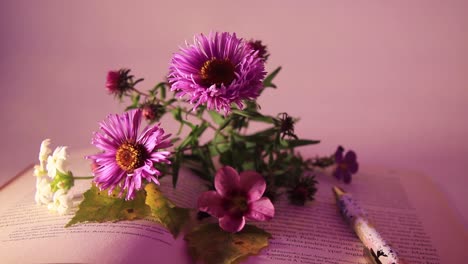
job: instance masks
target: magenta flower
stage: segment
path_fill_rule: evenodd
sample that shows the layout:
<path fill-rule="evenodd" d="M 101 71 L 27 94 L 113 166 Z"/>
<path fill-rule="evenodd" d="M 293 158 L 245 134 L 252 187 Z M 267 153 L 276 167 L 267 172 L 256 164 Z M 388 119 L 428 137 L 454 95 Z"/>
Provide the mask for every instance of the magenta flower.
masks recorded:
<path fill-rule="evenodd" d="M 130 75 L 130 69 L 121 69 L 117 71 L 109 71 L 107 75 L 106 82 L 106 87 L 109 92 L 110 93 L 116 95 L 120 97 L 126 93 L 133 88 L 135 84 L 143 80 L 144 79 L 140 79 L 135 82 L 133 82 L 133 75 Z"/>
<path fill-rule="evenodd" d="M 120 81 L 120 71 L 109 71 L 107 75 L 106 87 L 107 89 L 110 93 L 115 93 L 119 91 Z"/>
<path fill-rule="evenodd" d="M 341 146 L 339 146 L 336 151 L 334 155 L 336 166 L 335 170 L 332 174 L 338 179 L 343 179 L 345 183 L 350 183 L 351 181 L 351 175 L 356 173 L 358 171 L 359 165 L 357 162 L 357 156 L 354 151 L 349 151 L 343 156 L 344 152 L 344 148 Z"/>
<path fill-rule="evenodd" d="M 237 104 L 239 108 L 243 108 L 242 100 L 252 100 L 257 98 L 262 87 L 262 81 L 265 76 L 264 63 L 263 59 L 257 56 L 255 51 L 241 39 L 237 38 L 235 34 L 215 32 L 217 33 L 210 33 L 208 37 L 202 34 L 194 37 L 194 43 L 184 48 L 174 55 L 171 62 L 170 71 L 168 79 L 171 84 L 171 90 L 177 91 L 177 95 L 181 97 L 187 95 L 191 104 L 194 104 L 194 109 L 204 103 L 209 110 L 215 109 L 219 112 L 224 111 L 226 114 L 230 112 L 232 103 Z"/>
<path fill-rule="evenodd" d="M 216 191 L 209 191 L 202 193 L 198 200 L 198 206 L 200 211 L 206 212 L 218 218 L 220 227 L 224 230 L 230 232 L 237 232 L 243 229 L 245 222 L 245 218 L 253 220 L 262 221 L 270 220 L 274 215 L 275 210 L 273 205 L 269 199 L 262 196 L 266 189 L 266 185 L 265 181 L 261 175 L 254 171 L 247 171 L 243 172 L 239 175 L 236 170 L 231 167 L 227 166 L 219 169 L 215 177 L 215 187 Z"/>
<path fill-rule="evenodd" d="M 127 190 L 126 199 L 128 200 L 133 199 L 135 195 L 135 190 L 141 190 L 143 180 L 159 184 L 157 177 L 162 173 L 153 166 L 158 163 L 171 163 L 168 159 L 170 151 L 159 151 L 172 145 L 168 139 L 169 135 L 164 135 L 164 130 L 157 125 L 146 127 L 141 134 L 138 133 L 142 115 L 141 110 L 138 109 L 123 113 L 122 115 L 109 115 L 107 119 L 99 124 L 103 133 L 95 133 L 92 144 L 101 149 L 101 153 L 86 157 L 93 160 L 94 166 L 93 172 L 95 176 L 94 181 L 101 190 L 108 189 L 110 194 L 117 185 L 121 188 L 120 196 Z"/>

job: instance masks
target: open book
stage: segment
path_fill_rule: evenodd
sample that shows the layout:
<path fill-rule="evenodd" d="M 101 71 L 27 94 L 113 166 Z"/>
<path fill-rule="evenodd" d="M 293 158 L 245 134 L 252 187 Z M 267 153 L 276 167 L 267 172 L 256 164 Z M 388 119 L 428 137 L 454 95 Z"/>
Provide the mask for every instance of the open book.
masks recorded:
<path fill-rule="evenodd" d="M 90 223 L 63 228 L 73 215 L 59 216 L 34 202 L 35 180 L 31 168 L 22 173 L 12 182 L 2 188 L 0 194 L 0 258 L 2 263 L 41 263 L 45 262 L 62 263 L 191 263 L 183 236 L 176 239 L 156 223 L 142 220 L 111 223 Z M 430 181 L 421 175 L 364 167 L 350 185 L 340 185 L 352 194 L 367 212 L 378 230 L 393 246 L 407 263 L 464 263 L 468 258 L 466 247 L 468 240 L 467 232 L 452 214 L 445 199 Z M 269 247 L 263 250 L 259 256 L 250 256 L 245 263 L 270 263 L 274 264 L 293 263 L 371 263 L 364 256 L 363 246 L 339 214 L 331 189 L 338 182 L 330 176 L 318 175 L 319 190 L 314 201 L 303 207 L 290 205 L 285 199 L 275 203 L 276 213 L 274 220 L 254 224 L 273 234 Z M 173 190 L 169 176 L 161 181 L 161 190 L 179 206 L 195 208 L 198 195 L 204 190 L 204 184 L 187 170 L 180 174 L 177 188 Z M 71 156 L 71 169 L 75 175 L 90 175 L 89 161 L 82 159 L 83 155 Z M 72 190 L 77 196 L 90 186 L 90 181 L 77 183 Z"/>

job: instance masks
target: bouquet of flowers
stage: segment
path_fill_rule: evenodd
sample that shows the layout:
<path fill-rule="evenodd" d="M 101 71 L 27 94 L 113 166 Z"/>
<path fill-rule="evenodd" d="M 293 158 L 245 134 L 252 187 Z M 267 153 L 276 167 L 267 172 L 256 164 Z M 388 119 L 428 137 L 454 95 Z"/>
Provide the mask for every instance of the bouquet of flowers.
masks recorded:
<path fill-rule="evenodd" d="M 312 200 L 316 191 L 315 170 L 335 166 L 333 175 L 338 179 L 350 184 L 352 176 L 358 169 L 356 154 L 339 146 L 333 155 L 304 159 L 296 149 L 308 145 L 319 144 L 319 140 L 301 139 L 293 128 L 298 119 L 283 112 L 273 115 L 263 114 L 256 100 L 261 94 L 277 87 L 273 82 L 281 67 L 267 75 L 265 65 L 270 55 L 261 41 L 247 41 L 227 32 L 213 32 L 208 35 L 196 35 L 192 44 L 188 44 L 172 57 L 167 78 L 150 89 L 139 89 L 144 79 L 133 76 L 128 68 L 108 72 L 106 85 L 108 92 L 121 101 L 129 99 L 130 103 L 123 114 L 112 114 L 99 124 L 100 131 L 94 134 L 92 144 L 99 149 L 98 153 L 85 157 L 92 162 L 93 177 L 75 177 L 66 167 L 67 147 L 59 147 L 52 153 L 49 139 L 42 142 L 39 157 L 40 164 L 35 167 L 37 182 L 36 202 L 63 214 L 71 208 L 71 198 L 67 195 L 75 180 L 92 178 L 93 185 L 84 193 L 84 197 L 68 226 L 83 222 L 98 222 L 143 219 L 150 219 L 164 226 L 176 237 L 190 221 L 194 222 L 190 217 L 192 211 L 198 215 L 195 227 L 185 233 L 185 238 L 194 258 L 203 261 L 210 261 L 203 254 L 203 247 L 210 246 L 206 236 L 214 234 L 251 242 L 251 251 L 245 252 L 245 256 L 255 254 L 268 245 L 269 233 L 245 222 L 271 220 L 275 213 L 274 203 L 280 195 L 285 195 L 293 205 L 303 205 Z M 172 185 L 176 187 L 181 166 L 187 167 L 207 183 L 208 191 L 201 193 L 198 199 L 198 208 L 180 208 L 167 198 L 158 187 L 160 178 L 166 175 L 172 176 Z M 159 120 L 167 115 L 181 125 L 176 135 L 167 134 Z M 263 123 L 266 128 L 252 133 L 248 128 L 252 122 Z M 220 254 L 217 258 L 229 263 L 239 261 Z M 211 223 L 204 218 L 218 219 L 217 224 Z M 204 142 L 200 139 L 204 135 L 210 139 Z M 143 122 L 149 124 L 140 130 Z"/>

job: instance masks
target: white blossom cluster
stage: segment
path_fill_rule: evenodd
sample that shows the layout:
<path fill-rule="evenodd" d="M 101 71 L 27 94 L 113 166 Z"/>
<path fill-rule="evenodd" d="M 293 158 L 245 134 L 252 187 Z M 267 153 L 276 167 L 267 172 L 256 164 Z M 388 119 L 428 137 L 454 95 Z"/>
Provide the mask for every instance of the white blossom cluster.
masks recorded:
<path fill-rule="evenodd" d="M 68 173 L 67 167 L 67 146 L 62 146 L 58 147 L 53 151 L 50 149 L 51 139 L 46 139 L 41 142 L 39 157 L 39 165 L 35 165 L 33 174 L 36 178 L 36 189 L 35 200 L 37 204 L 47 206 L 49 210 L 54 211 L 61 215 L 65 214 L 72 208 L 72 199 L 68 192 L 68 188 L 59 182 L 57 185 L 58 189 L 54 192 L 52 190 L 52 182 L 59 172 L 60 173 L 64 174 Z"/>

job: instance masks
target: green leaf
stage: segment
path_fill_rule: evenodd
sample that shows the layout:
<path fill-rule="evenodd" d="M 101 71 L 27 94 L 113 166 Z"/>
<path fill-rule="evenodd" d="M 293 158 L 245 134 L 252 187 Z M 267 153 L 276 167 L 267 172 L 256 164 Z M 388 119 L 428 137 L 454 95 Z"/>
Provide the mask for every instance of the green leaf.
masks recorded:
<path fill-rule="evenodd" d="M 211 111 L 208 111 L 209 114 L 215 123 L 219 125 L 224 123 L 225 120 L 223 116 L 217 112 L 215 111 L 209 110 Z"/>
<path fill-rule="evenodd" d="M 154 183 L 150 183 L 145 186 L 146 193 L 147 193 L 145 202 L 151 209 L 151 215 L 160 223 L 169 230 L 175 238 L 180 232 L 189 219 L 189 215 L 190 211 L 186 208 L 181 208 L 174 205 L 170 200 L 166 198 Z"/>
<path fill-rule="evenodd" d="M 176 101 L 178 100 L 173 98 L 169 100 L 163 104 L 163 106 L 167 106 L 173 104 L 171 103 L 178 102 Z"/>
<path fill-rule="evenodd" d="M 249 118 L 250 119 L 254 121 L 256 121 L 268 123 L 274 123 L 274 118 L 270 116 L 266 116 L 254 111 L 240 110 L 235 109 L 231 111 L 233 112 L 231 113 L 238 115 Z"/>
<path fill-rule="evenodd" d="M 253 134 L 249 135 L 241 135 L 237 134 L 233 135 L 235 139 L 241 141 L 252 142 L 257 144 L 267 142 L 271 142 L 271 137 L 276 134 L 276 129 L 274 128 L 268 128 L 270 129 L 263 130 Z"/>
<path fill-rule="evenodd" d="M 225 127 L 227 127 L 232 120 L 232 116 L 229 116 L 227 119 L 226 118 L 222 124 L 221 123 L 218 129 L 218 131 L 222 131 Z"/>
<path fill-rule="evenodd" d="M 271 82 L 273 81 L 273 80 L 277 75 L 280 71 L 281 70 L 281 66 L 280 66 L 272 72 L 265 78 L 263 82 L 263 86 L 266 88 L 270 87 L 273 88 L 277 88 L 277 86 Z"/>
<path fill-rule="evenodd" d="M 261 229 L 251 225 L 246 225 L 243 230 L 237 233 L 230 233 L 221 229 L 218 224 L 205 224 L 200 226 L 185 236 L 185 239 L 188 243 L 189 251 L 195 261 L 207 264 L 229 264 L 238 263 L 243 260 L 245 260 L 248 256 L 257 255 L 262 249 L 267 247 L 269 243 L 268 241 L 271 237 L 271 234 Z"/>
<path fill-rule="evenodd" d="M 127 201 L 117 196 L 118 192 L 116 189 L 110 196 L 107 191 L 100 191 L 94 184 L 89 190 L 84 193 L 84 200 L 80 203 L 79 208 L 74 217 L 69 221 L 65 227 L 68 227 L 78 223 L 87 222 L 114 222 L 126 220 L 142 219 L 151 215 L 150 207 L 145 204 L 145 191 L 138 191 L 134 199 Z"/>
<path fill-rule="evenodd" d="M 178 136 L 181 132 L 184 124 L 190 127 L 192 130 L 196 128 L 196 126 L 190 122 L 187 121 L 183 119 L 182 114 L 182 108 L 178 107 L 174 109 L 170 112 L 173 114 L 174 119 L 180 122 L 180 126 L 178 131 L 177 134 Z"/>
<path fill-rule="evenodd" d="M 132 106 L 134 107 L 137 107 L 139 103 L 140 99 L 140 94 L 136 93 L 135 93 L 134 94 L 133 93 L 131 98 L 132 102 Z"/>
<path fill-rule="evenodd" d="M 321 143 L 320 142 L 319 140 L 308 140 L 298 139 L 294 139 L 292 140 L 282 140 L 280 141 L 281 147 L 286 148 L 292 148 L 309 145 Z"/>
<path fill-rule="evenodd" d="M 221 134 L 217 133 L 213 139 L 209 142 L 207 144 L 208 147 L 210 152 L 210 156 L 214 157 L 226 151 L 230 148 L 230 145 L 228 141 L 227 143 L 227 138 Z"/>
<path fill-rule="evenodd" d="M 194 125 L 196 126 L 192 127 L 192 130 L 187 136 L 176 149 L 177 151 L 181 151 L 182 150 L 189 145 L 198 145 L 198 141 L 200 137 L 208 127 L 208 123 L 207 122 L 203 122 L 199 125 Z"/>
<path fill-rule="evenodd" d="M 166 97 L 166 83 L 164 82 L 162 82 L 158 84 L 157 87 L 159 87 L 161 91 L 161 99 L 163 99 L 163 101 Z"/>

